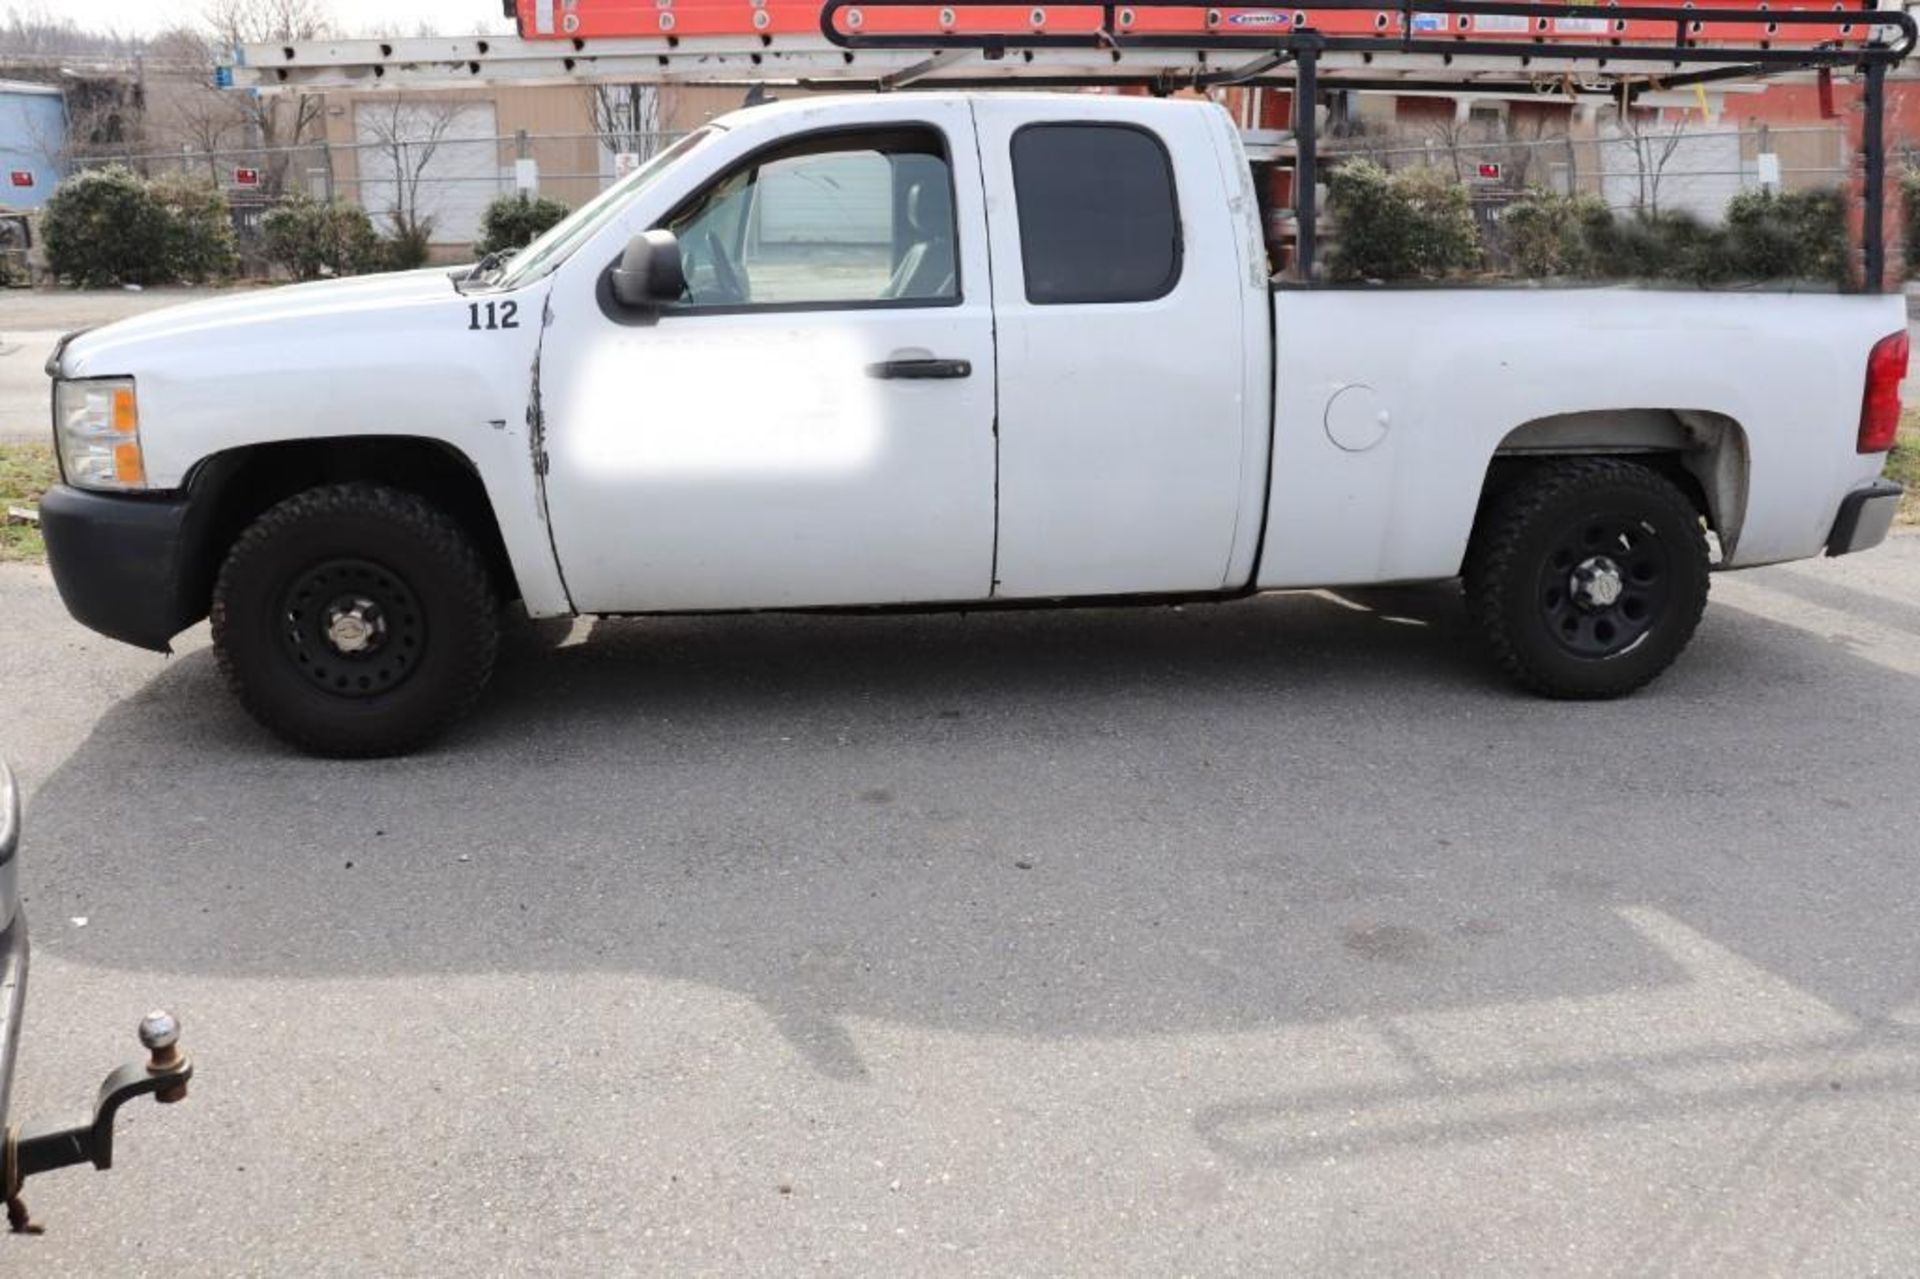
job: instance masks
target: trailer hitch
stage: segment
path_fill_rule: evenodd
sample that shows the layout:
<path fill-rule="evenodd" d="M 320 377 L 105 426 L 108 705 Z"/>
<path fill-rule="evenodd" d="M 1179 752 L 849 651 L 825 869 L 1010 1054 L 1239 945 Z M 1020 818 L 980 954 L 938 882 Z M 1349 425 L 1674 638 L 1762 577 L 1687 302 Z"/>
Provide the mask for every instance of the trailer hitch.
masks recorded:
<path fill-rule="evenodd" d="M 119 1108 L 136 1097 L 152 1094 L 158 1103 L 169 1104 L 185 1099 L 194 1068 L 179 1047 L 179 1023 L 165 1011 L 154 1011 L 141 1021 L 137 1034 L 149 1057 L 124 1064 L 107 1076 L 98 1090 L 91 1121 L 73 1127 L 44 1124 L 12 1125 L 5 1134 L 3 1159 L 0 1163 L 0 1192 L 5 1194 L 8 1223 L 13 1233 L 39 1233 L 20 1196 L 21 1185 L 27 1178 L 56 1169 L 89 1162 L 99 1171 L 112 1168 L 114 1123 Z"/>

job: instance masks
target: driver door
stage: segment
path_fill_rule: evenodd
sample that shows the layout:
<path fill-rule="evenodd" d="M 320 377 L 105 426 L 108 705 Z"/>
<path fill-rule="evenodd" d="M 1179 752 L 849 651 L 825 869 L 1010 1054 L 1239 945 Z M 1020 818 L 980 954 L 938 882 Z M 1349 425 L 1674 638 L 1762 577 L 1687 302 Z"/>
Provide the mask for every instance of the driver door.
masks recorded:
<path fill-rule="evenodd" d="M 916 120 L 777 137 L 720 171 L 661 222 L 679 238 L 688 284 L 680 303 L 648 318 L 619 314 L 603 281 L 600 303 L 566 324 L 556 315 L 542 352 L 549 516 L 556 551 L 575 607 L 584 612 L 728 609 L 969 600 L 990 595 L 994 529 L 994 350 L 980 182 L 970 114 L 962 104 L 916 103 Z"/>

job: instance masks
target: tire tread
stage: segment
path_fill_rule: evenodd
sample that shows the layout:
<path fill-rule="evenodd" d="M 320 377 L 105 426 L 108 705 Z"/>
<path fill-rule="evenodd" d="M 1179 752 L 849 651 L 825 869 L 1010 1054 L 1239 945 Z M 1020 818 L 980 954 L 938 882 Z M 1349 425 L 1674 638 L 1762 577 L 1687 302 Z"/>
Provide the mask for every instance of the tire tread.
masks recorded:
<path fill-rule="evenodd" d="M 1704 567 L 1709 553 L 1696 508 L 1672 482 L 1644 465 L 1619 458 L 1593 457 L 1564 460 L 1544 465 L 1496 499 L 1477 522 L 1469 547 L 1464 582 L 1469 611 L 1504 673 L 1523 688 L 1546 697 L 1565 700 L 1590 700 L 1619 697 L 1646 685 L 1664 671 L 1685 647 L 1702 617 L 1709 592 L 1702 588 L 1686 613 L 1674 618 L 1679 639 L 1666 638 L 1672 652 L 1666 659 L 1639 672 L 1632 679 L 1607 682 L 1568 680 L 1529 660 L 1506 623 L 1509 594 L 1518 584 L 1514 564 L 1521 543 L 1544 510 L 1569 494 L 1600 487 L 1624 487 L 1671 508 L 1692 533 L 1692 549 Z"/>
<path fill-rule="evenodd" d="M 210 612 L 213 645 L 222 678 L 251 716 L 302 751 L 336 757 L 371 757 L 406 753 L 439 736 L 472 709 L 489 682 L 498 647 L 497 603 L 487 566 L 470 538 L 457 522 L 416 494 L 372 482 L 350 482 L 310 488 L 276 504 L 246 528 L 229 551 L 216 579 Z M 309 520 L 338 517 L 358 518 L 407 528 L 451 571 L 446 583 L 456 591 L 463 615 L 455 627 L 442 626 L 438 642 L 462 645 L 455 668 L 461 674 L 453 693 L 401 731 L 363 742 L 318 731 L 290 716 L 246 680 L 232 653 L 233 621 L 230 605 L 239 579 L 279 536 Z"/>

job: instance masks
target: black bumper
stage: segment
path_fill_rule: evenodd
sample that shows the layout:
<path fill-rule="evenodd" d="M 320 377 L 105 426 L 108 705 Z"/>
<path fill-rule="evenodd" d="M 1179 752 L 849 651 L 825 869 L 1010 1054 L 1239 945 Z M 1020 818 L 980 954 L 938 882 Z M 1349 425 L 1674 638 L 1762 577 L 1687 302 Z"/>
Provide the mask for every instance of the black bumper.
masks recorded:
<path fill-rule="evenodd" d="M 204 554 L 206 514 L 188 497 L 141 497 L 99 494 L 56 485 L 40 502 L 40 525 L 56 587 L 72 617 L 107 637 L 165 653 L 173 636 L 207 614 L 210 589 Z"/>
<path fill-rule="evenodd" d="M 1828 539 L 1826 549 L 1828 556 L 1837 556 L 1869 549 L 1880 544 L 1888 533 L 1904 492 L 1902 485 L 1891 481 L 1881 480 L 1849 493 L 1841 505 Z"/>

